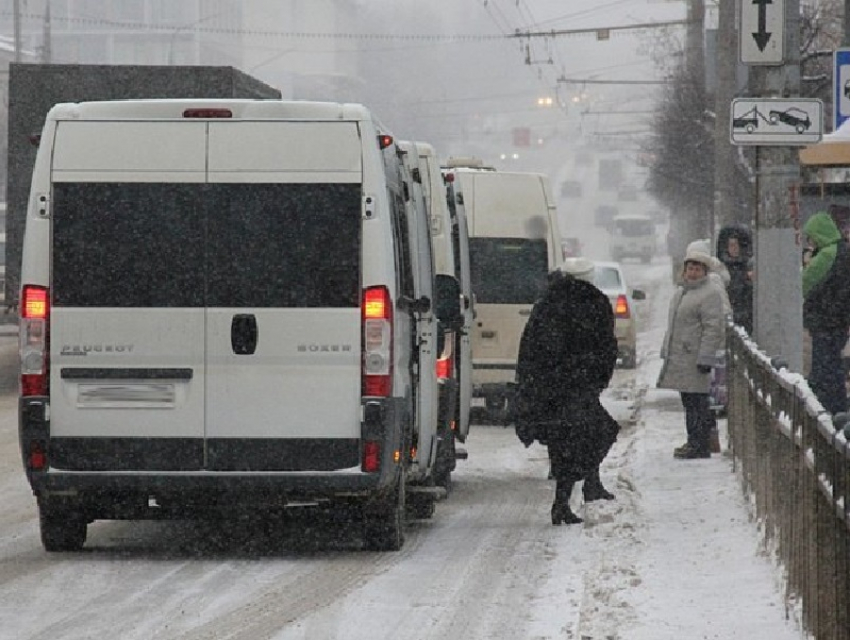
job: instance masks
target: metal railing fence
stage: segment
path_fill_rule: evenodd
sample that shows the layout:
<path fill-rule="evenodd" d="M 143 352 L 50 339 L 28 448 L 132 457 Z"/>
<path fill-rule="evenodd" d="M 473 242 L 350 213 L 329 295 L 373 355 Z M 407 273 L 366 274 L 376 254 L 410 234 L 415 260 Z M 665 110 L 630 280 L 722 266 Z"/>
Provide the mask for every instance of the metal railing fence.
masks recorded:
<path fill-rule="evenodd" d="M 775 368 L 771 361 L 740 328 L 730 327 L 727 334 L 727 406 L 729 446 L 746 497 L 750 500 L 767 545 L 776 552 L 785 573 L 786 603 L 801 613 L 803 628 L 817 640 L 850 640 L 850 450 L 843 432 L 835 429 L 831 417 L 823 411 L 801 375 Z"/>

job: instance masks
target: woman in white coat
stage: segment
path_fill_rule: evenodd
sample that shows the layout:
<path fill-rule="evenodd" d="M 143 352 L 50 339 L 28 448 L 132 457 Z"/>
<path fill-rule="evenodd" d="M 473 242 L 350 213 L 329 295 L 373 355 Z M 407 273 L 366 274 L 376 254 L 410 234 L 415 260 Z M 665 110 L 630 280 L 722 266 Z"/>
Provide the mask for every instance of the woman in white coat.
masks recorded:
<path fill-rule="evenodd" d="M 684 257 L 683 282 L 671 299 L 667 330 L 660 354 L 664 361 L 658 381 L 658 387 L 679 390 L 685 414 L 687 442 L 674 450 L 674 457 L 683 459 L 710 458 L 710 435 L 714 422 L 709 403 L 710 374 L 716 361 L 716 353 L 723 348 L 725 337 L 723 300 L 719 288 L 713 285 L 708 275 L 712 265 L 712 257 L 706 253 L 692 250 Z"/>

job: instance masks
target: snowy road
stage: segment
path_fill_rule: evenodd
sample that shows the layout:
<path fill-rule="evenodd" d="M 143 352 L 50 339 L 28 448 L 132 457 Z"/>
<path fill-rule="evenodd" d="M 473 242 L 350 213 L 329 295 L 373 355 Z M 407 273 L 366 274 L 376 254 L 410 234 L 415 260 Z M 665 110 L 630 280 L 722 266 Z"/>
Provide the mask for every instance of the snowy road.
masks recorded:
<path fill-rule="evenodd" d="M 403 551 L 396 553 L 361 552 L 356 529 L 330 515 L 305 511 L 284 522 L 225 520 L 214 522 L 98 522 L 90 526 L 85 550 L 76 554 L 45 554 L 40 545 L 35 504 L 22 473 L 16 438 L 16 399 L 11 395 L 0 396 L 0 639 L 265 639 L 286 640 L 391 638 L 489 640 L 560 639 L 589 640 L 676 640 L 697 638 L 790 640 L 799 637 L 785 618 L 774 567 L 758 553 L 756 530 L 748 518 L 728 459 L 676 462 L 669 453 L 682 437 L 681 412 L 675 396 L 648 389 L 657 369 L 657 347 L 669 292 L 668 265 L 661 263 L 636 271 L 633 284 L 648 289 L 639 346 L 642 362 L 637 372 L 618 371 L 603 400 L 623 425 L 620 438 L 602 468 L 603 481 L 617 496 L 616 502 L 579 506 L 587 520 L 582 526 L 554 527 L 547 521 L 553 490 L 543 447 L 522 448 L 511 429 L 475 424 L 468 443 L 469 459 L 458 463 L 453 492 L 431 520 L 411 521 Z"/>

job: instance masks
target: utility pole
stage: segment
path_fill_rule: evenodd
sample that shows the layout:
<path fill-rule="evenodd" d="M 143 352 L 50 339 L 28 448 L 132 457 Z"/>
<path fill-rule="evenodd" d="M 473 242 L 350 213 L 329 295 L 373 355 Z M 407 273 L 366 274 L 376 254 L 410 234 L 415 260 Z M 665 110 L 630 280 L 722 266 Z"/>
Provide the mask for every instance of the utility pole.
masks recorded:
<path fill-rule="evenodd" d="M 704 36 L 705 0 L 689 0 L 688 5 L 687 20 L 688 24 L 686 33 L 685 52 L 688 77 L 699 84 L 698 90 L 701 94 L 705 87 L 705 40 Z M 688 213 L 688 224 L 686 224 L 688 242 L 699 238 L 703 238 L 712 233 L 711 224 L 712 211 L 705 211 L 700 207 L 692 208 Z"/>
<path fill-rule="evenodd" d="M 734 198 L 735 162 L 736 148 L 730 143 L 730 104 L 735 95 L 737 84 L 737 35 L 735 27 L 735 3 L 720 1 L 718 8 L 718 23 L 716 45 L 716 66 L 717 74 L 715 92 L 715 131 L 714 218 L 716 226 L 723 227 L 738 222 L 751 222 L 743 219 L 735 206 Z M 716 229 L 712 229 L 712 238 L 714 238 Z"/>
<path fill-rule="evenodd" d="M 14 0 L 13 8 L 14 36 L 14 47 L 15 49 L 14 60 L 17 64 L 21 62 L 21 23 L 20 0 Z"/>
<path fill-rule="evenodd" d="M 802 297 L 800 267 L 800 248 L 797 244 L 791 212 L 799 197 L 800 171 L 797 147 L 789 146 L 755 147 L 757 183 L 755 222 L 755 309 L 754 336 L 760 348 L 772 356 L 783 356 L 792 371 L 802 372 Z M 755 97 L 795 97 L 800 95 L 800 0 L 785 0 L 785 52 L 783 65 L 750 67 L 750 94 Z"/>

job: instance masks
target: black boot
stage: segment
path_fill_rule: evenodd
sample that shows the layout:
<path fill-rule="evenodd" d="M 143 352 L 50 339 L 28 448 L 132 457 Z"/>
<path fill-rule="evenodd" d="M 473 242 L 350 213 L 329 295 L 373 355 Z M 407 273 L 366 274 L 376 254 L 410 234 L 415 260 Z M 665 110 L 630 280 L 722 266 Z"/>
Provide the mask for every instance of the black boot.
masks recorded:
<path fill-rule="evenodd" d="M 583 485 L 583 497 L 585 502 L 589 502 L 599 500 L 614 500 L 616 496 L 605 489 L 602 484 L 598 469 L 586 479 Z"/>
<path fill-rule="evenodd" d="M 574 483 L 558 480 L 556 486 L 555 500 L 552 506 L 551 517 L 553 525 L 568 524 L 577 524 L 584 521 L 572 512 L 569 503 Z"/>

